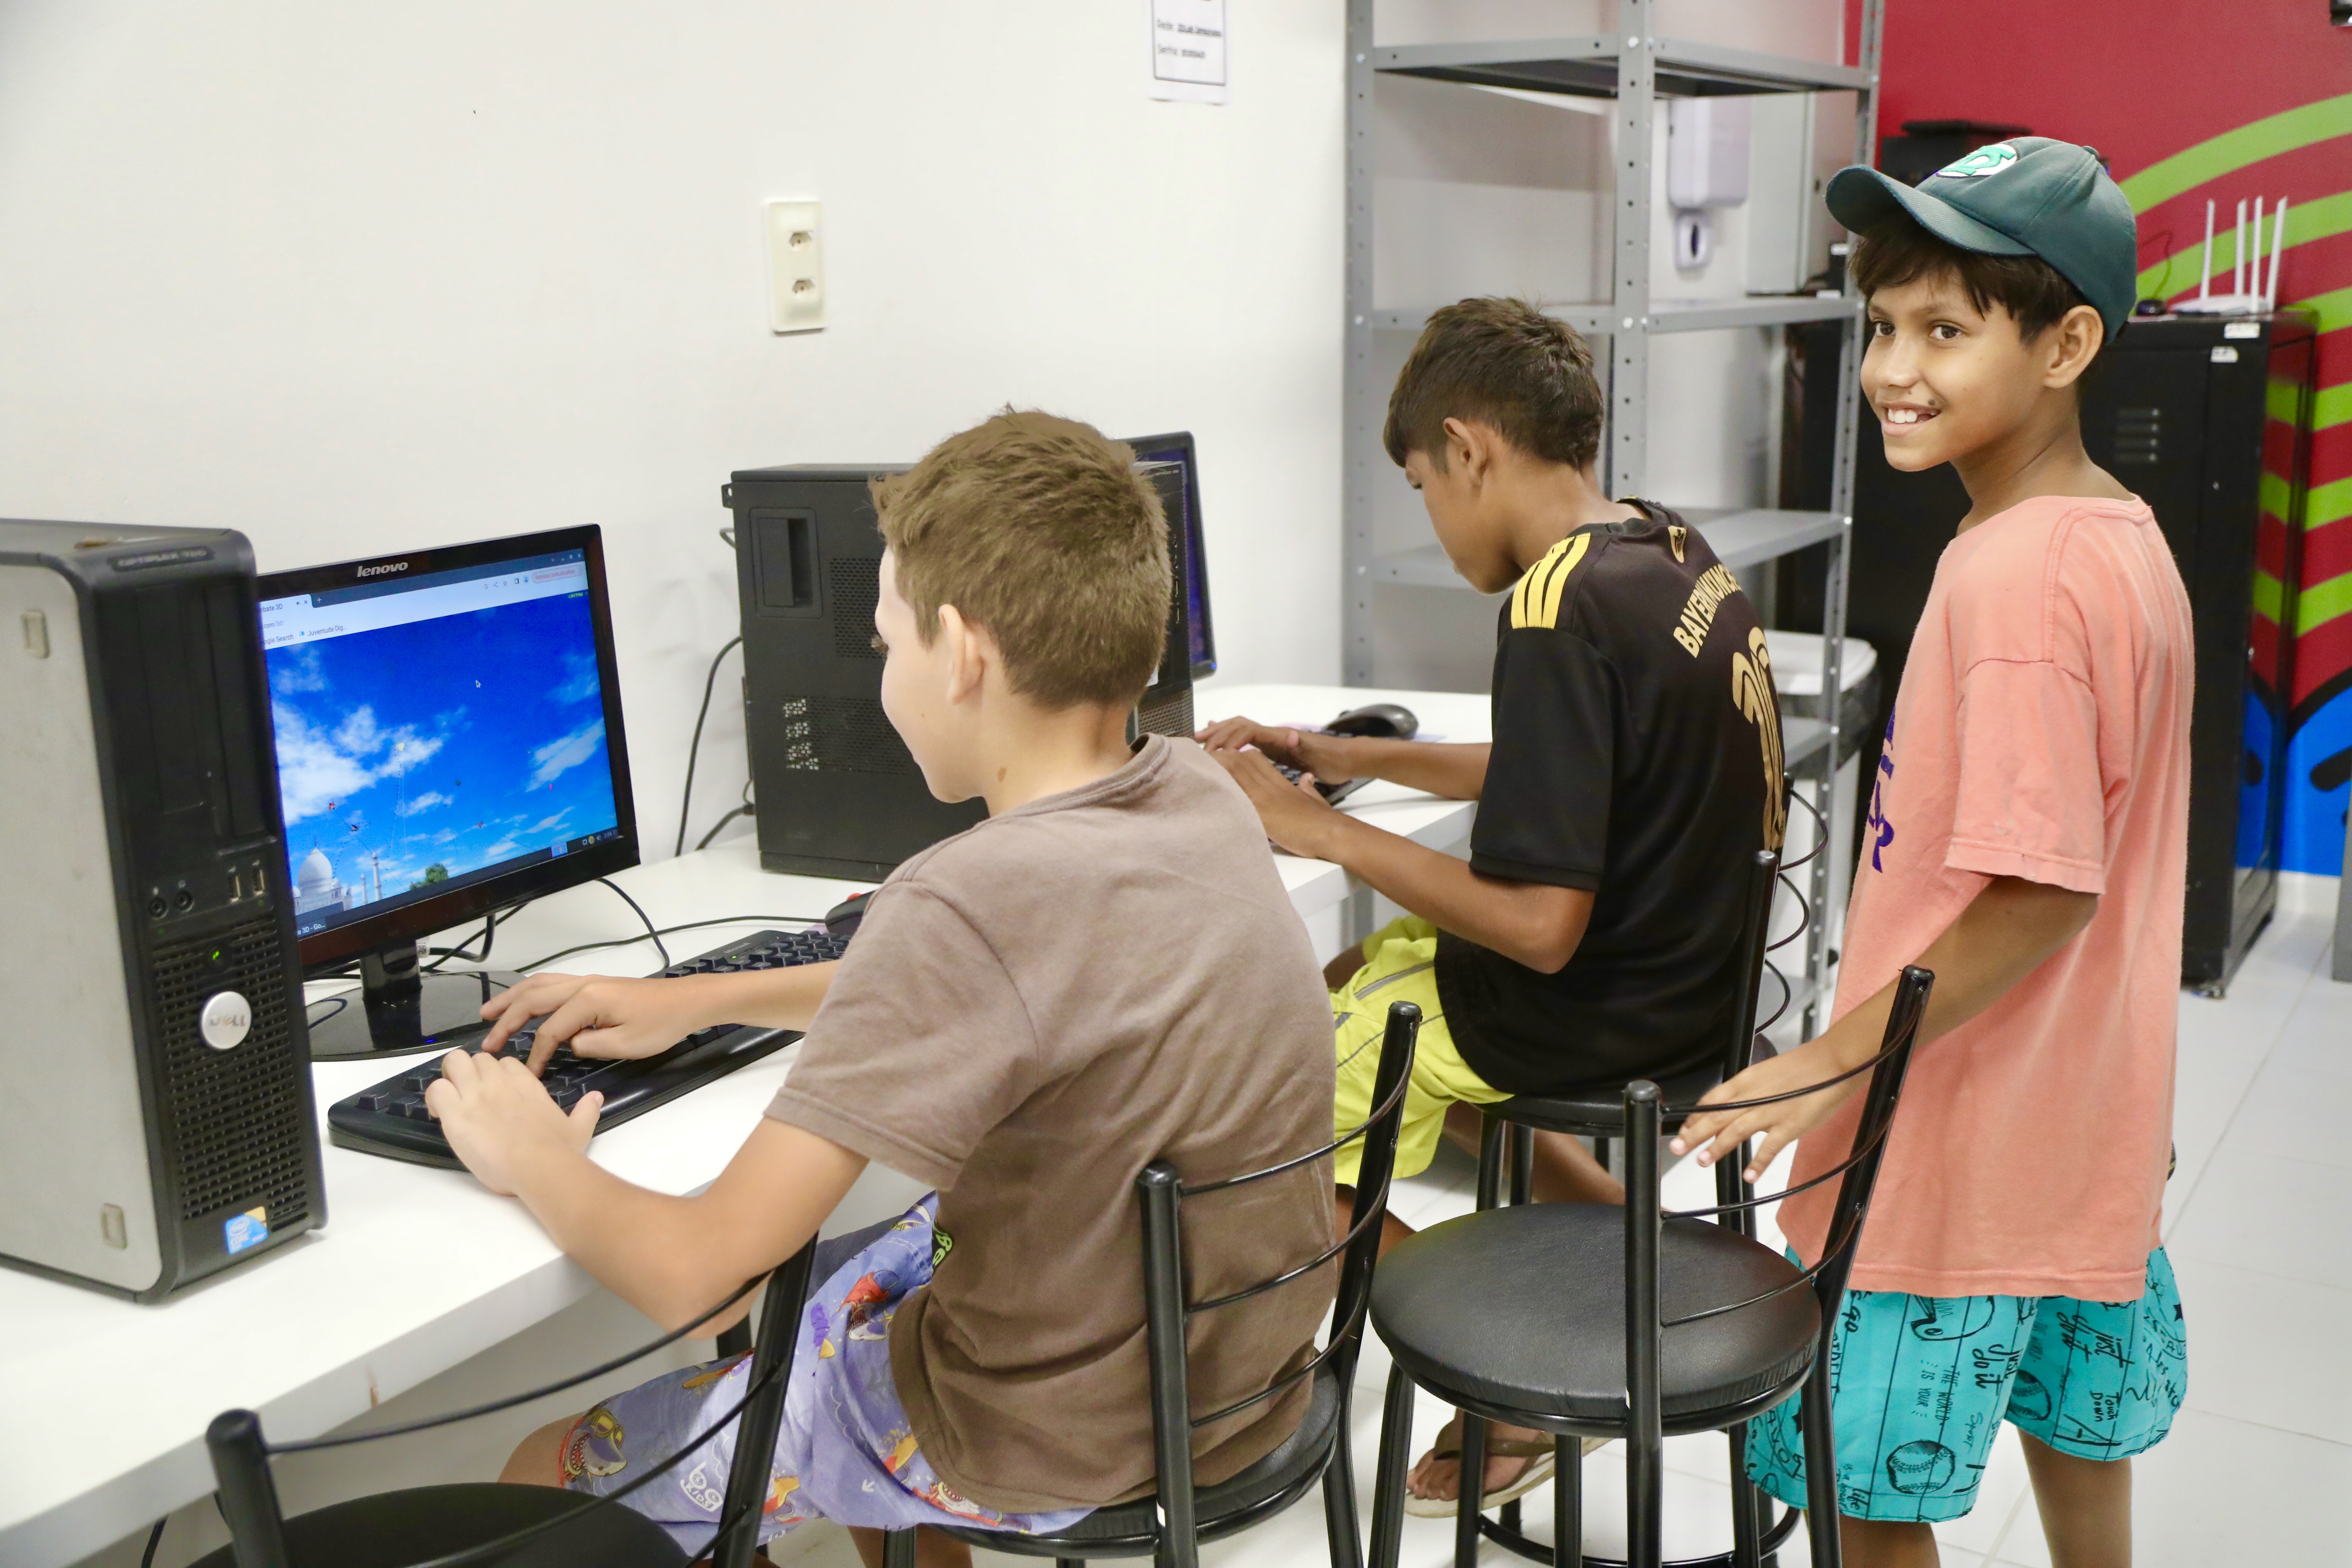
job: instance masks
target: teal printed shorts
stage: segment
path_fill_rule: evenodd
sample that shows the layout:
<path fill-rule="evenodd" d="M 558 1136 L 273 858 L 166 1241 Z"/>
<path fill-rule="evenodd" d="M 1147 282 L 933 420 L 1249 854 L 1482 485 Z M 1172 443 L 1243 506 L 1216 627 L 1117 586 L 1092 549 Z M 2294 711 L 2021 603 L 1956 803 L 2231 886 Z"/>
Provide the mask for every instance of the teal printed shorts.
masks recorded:
<path fill-rule="evenodd" d="M 1970 1510 L 1993 1443 L 2003 1419 L 2062 1453 L 2100 1460 L 2129 1458 L 2162 1440 L 2181 1404 L 2186 1383 L 2184 1320 L 2169 1261 L 2160 1247 L 2149 1255 L 2144 1294 L 2128 1303 L 2089 1302 L 2064 1297 L 1930 1298 L 1897 1292 L 1849 1290 L 1832 1342 L 1831 1379 L 1840 1509 L 1848 1517 L 1893 1521 L 1944 1521 Z M 1806 1474 L 1797 1399 L 1791 1398 L 1749 1425 L 1748 1474 L 1759 1486 L 1792 1507 L 1806 1505 Z"/>

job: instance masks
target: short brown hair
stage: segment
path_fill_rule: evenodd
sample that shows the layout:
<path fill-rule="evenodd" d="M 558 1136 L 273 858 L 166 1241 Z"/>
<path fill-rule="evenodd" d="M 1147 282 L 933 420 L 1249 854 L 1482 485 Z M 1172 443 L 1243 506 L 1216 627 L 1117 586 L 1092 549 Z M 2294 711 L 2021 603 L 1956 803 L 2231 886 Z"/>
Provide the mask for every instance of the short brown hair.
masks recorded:
<path fill-rule="evenodd" d="M 1136 468 L 1133 451 L 1081 422 L 1011 408 L 940 443 L 906 473 L 877 479 L 871 486 L 881 533 L 894 558 L 897 587 L 912 609 L 926 646 L 938 636 L 940 606 L 950 604 L 995 637 L 1012 689 L 1049 709 L 1133 702 L 1148 683 L 1163 652 L 1171 592 L 1166 520 L 1156 489 Z"/>
<path fill-rule="evenodd" d="M 1444 467 L 1444 423 L 1449 416 L 1486 423 L 1524 453 L 1580 469 L 1593 464 L 1599 452 L 1603 404 L 1589 344 L 1575 330 L 1522 300 L 1487 297 L 1464 300 L 1432 314 L 1393 388 L 1382 437 L 1388 455 L 1401 467 L 1411 451 L 1421 450 L 1441 472 Z"/>
<path fill-rule="evenodd" d="M 1864 233 L 1857 241 L 1852 265 L 1855 285 L 1864 299 L 1880 290 L 1902 287 L 1923 278 L 1948 274 L 1956 279 L 1978 311 L 1985 312 L 1996 303 L 2014 321 L 2022 340 L 2031 343 L 2076 307 L 2090 304 L 2079 289 L 2040 256 L 1996 256 L 1964 249 L 1937 237 L 1908 216 L 1895 216 Z M 2103 335 L 2101 356 L 2107 345 Z"/>

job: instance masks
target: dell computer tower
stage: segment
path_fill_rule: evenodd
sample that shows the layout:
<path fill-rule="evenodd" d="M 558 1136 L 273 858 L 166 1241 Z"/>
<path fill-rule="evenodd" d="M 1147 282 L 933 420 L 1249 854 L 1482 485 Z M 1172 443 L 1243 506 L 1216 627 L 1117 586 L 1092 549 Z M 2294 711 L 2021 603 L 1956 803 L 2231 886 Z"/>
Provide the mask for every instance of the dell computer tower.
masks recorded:
<path fill-rule="evenodd" d="M 0 863 L 8 868 L 8 895 L 0 908 L 0 1262 L 146 1301 L 279 1246 L 324 1221 L 325 1209 L 249 550 L 236 532 L 0 521 Z"/>
<path fill-rule="evenodd" d="M 748 744 L 761 864 L 767 870 L 873 881 L 919 851 L 982 820 L 982 802 L 942 803 L 930 795 L 919 769 L 883 711 L 873 621 L 883 548 L 869 486 L 889 468 L 806 465 L 738 471 L 721 494 L 735 521 Z M 1193 728 L 1182 528 L 1170 529 L 1172 579 L 1170 633 L 1160 666 L 1138 706 L 1139 729 L 1189 737 Z M 1183 518 L 1183 473 L 1175 464 L 1146 464 L 1171 520 Z"/>
<path fill-rule="evenodd" d="M 2263 317 L 2169 316 L 2130 321 L 2083 385 L 2081 429 L 2088 456 L 2147 502 L 2172 552 L 2190 600 L 2196 636 L 2189 837 L 2182 963 L 2183 983 L 2219 995 L 2276 905 L 2290 739 L 2311 702 L 2294 702 L 2298 579 L 2310 465 L 2315 333 L 2306 319 L 2285 312 Z M 1865 428 L 1856 455 L 1848 633 L 1872 641 L 1888 672 L 1875 729 L 1887 723 L 1905 658 L 1941 555 L 1970 503 L 1949 465 L 1911 474 L 1890 468 L 1876 433 Z M 1802 426 L 1807 452 L 1792 504 L 1826 507 L 1832 398 L 1813 398 L 1808 374 Z M 1827 382 L 1835 366 L 1833 336 L 1814 331 L 1803 357 Z M 1819 616 L 1818 603 L 1790 605 L 1783 579 L 1783 612 Z"/>

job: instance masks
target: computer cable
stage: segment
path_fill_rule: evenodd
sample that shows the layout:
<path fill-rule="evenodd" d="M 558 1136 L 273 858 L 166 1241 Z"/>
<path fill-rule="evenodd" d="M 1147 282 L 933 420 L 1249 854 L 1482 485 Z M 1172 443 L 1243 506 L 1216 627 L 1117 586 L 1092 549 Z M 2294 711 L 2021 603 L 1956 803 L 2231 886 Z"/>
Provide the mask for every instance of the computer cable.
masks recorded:
<path fill-rule="evenodd" d="M 638 902 L 623 888 L 607 877 L 600 877 L 595 879 L 620 896 L 638 916 L 655 944 L 664 970 L 670 967 L 672 961 L 662 938 L 662 933 Z"/>
<path fill-rule="evenodd" d="M 719 668 L 726 655 L 742 643 L 740 634 L 721 647 L 714 657 L 706 678 L 706 684 L 691 740 L 674 854 L 683 854 L 699 744 L 709 707 Z"/>
<path fill-rule="evenodd" d="M 141 1558 L 140 1568 L 152 1568 L 169 1518 L 169 1515 L 156 1521 L 151 1532 Z"/>
<path fill-rule="evenodd" d="M 725 826 L 739 816 L 749 817 L 756 815 L 756 806 L 751 796 L 751 782 L 747 779 L 745 784 L 742 803 L 724 815 L 696 845 L 697 851 L 707 848 Z"/>

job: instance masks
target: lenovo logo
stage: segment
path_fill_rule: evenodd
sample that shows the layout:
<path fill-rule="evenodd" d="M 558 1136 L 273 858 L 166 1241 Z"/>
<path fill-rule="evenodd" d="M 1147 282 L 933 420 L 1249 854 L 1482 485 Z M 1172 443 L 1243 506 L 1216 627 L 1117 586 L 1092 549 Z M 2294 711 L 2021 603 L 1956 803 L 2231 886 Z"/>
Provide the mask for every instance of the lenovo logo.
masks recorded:
<path fill-rule="evenodd" d="M 361 578 L 404 573 L 408 569 L 408 562 L 400 562 L 381 565 L 358 567 L 356 575 Z"/>

